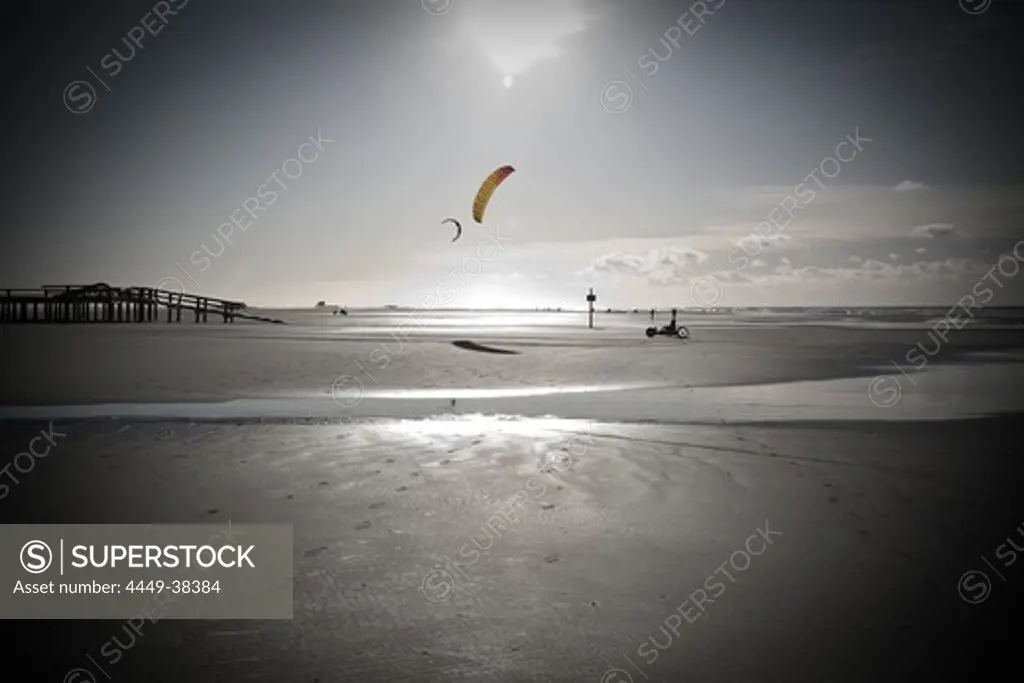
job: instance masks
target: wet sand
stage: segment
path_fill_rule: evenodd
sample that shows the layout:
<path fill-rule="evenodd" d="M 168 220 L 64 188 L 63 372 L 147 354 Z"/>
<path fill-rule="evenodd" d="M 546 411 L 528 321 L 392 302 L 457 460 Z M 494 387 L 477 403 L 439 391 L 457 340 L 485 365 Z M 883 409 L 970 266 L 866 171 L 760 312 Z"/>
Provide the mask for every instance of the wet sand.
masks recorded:
<path fill-rule="evenodd" d="M 118 680 L 461 681 L 600 681 L 611 668 L 629 672 L 634 680 L 903 680 L 927 672 L 963 675 L 989 664 L 977 647 L 1007 647 L 989 632 L 1013 611 L 1024 577 L 1013 574 L 983 604 L 968 604 L 958 593 L 958 579 L 1016 527 L 1022 478 L 1012 420 L 955 421 L 922 429 L 912 424 L 717 427 L 634 425 L 544 420 L 493 420 L 478 418 L 358 424 L 65 424 L 66 440 L 0 503 L 4 519 L 37 522 L 121 523 L 282 522 L 295 524 L 295 619 L 290 622 L 161 622 L 145 625 L 137 646 L 106 671 Z M 19 624 L 53 667 L 88 667 L 121 623 Z M 25 437 L 35 425 L 5 423 L 4 442 Z M 706 583 L 714 574 L 724 588 Z"/>

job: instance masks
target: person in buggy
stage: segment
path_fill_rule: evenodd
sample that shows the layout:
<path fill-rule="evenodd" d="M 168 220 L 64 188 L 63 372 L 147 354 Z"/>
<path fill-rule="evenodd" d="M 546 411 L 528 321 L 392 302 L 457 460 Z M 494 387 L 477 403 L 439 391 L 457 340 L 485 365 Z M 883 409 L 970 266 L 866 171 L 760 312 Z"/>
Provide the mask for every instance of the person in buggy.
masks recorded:
<path fill-rule="evenodd" d="M 677 332 L 678 328 L 677 323 L 677 308 L 671 308 L 671 318 L 669 323 L 665 326 L 666 331 L 673 333 Z"/>

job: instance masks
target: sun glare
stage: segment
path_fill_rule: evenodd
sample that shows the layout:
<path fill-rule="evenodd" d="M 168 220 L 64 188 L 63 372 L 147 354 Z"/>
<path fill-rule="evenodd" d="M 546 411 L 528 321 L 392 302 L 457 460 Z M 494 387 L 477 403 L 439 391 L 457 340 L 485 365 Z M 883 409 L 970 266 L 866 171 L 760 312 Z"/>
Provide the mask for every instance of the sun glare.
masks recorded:
<path fill-rule="evenodd" d="M 502 75 L 505 89 L 511 88 L 515 77 L 522 75 L 539 63 L 559 56 L 562 40 L 583 31 L 591 17 L 584 0 L 519 0 L 515 3 L 504 0 L 475 0 L 471 3 L 466 3 L 460 13 L 467 38 L 474 42 L 496 71 Z"/>

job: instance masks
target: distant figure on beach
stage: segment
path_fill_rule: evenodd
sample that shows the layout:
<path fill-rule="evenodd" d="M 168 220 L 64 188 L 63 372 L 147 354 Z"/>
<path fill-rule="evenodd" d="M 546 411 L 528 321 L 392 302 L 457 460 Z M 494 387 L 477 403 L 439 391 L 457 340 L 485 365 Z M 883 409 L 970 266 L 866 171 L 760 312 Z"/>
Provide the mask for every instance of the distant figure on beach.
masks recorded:
<path fill-rule="evenodd" d="M 653 322 L 655 319 L 656 310 L 652 308 L 650 311 L 650 320 Z"/>

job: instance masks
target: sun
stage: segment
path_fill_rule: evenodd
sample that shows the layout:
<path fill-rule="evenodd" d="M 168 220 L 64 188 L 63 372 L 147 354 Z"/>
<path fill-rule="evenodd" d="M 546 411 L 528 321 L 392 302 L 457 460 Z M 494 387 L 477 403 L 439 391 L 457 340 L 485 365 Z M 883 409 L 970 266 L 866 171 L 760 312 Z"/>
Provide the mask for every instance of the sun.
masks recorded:
<path fill-rule="evenodd" d="M 510 74 L 504 76 L 503 80 L 503 84 L 506 89 L 511 88 L 514 82 L 514 77 Z"/>

